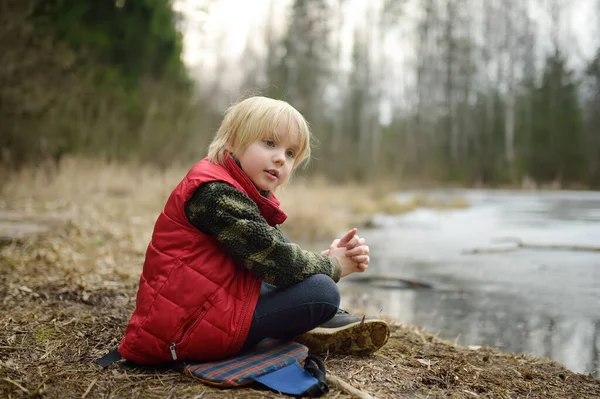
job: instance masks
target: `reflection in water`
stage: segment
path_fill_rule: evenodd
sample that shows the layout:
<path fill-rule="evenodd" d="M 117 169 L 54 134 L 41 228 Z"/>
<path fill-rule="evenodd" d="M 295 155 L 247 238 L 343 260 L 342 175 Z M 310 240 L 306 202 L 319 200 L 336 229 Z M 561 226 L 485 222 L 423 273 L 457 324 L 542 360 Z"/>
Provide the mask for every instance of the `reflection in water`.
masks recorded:
<path fill-rule="evenodd" d="M 484 345 L 496 347 L 505 352 L 516 353 L 526 353 L 555 360 L 574 372 L 591 374 L 600 378 L 600 320 L 593 320 L 588 317 L 547 316 L 535 311 L 520 298 L 489 293 L 453 292 L 430 290 L 418 290 L 376 289 L 365 284 L 345 283 L 343 287 L 342 306 L 351 309 L 374 315 L 388 316 L 406 324 L 422 326 L 429 331 L 445 339 L 456 340 L 464 345 Z"/>

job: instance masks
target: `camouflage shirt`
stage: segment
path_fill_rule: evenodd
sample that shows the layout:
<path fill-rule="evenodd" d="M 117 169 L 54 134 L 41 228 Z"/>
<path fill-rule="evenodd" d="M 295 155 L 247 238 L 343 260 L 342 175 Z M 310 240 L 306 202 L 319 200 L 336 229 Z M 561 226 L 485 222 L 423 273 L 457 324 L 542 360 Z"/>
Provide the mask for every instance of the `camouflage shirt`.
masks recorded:
<path fill-rule="evenodd" d="M 243 266 L 255 273 L 265 281 L 278 287 L 287 287 L 315 274 L 326 274 L 337 282 L 341 274 L 341 268 L 336 260 L 320 254 L 303 250 L 298 245 L 288 242 L 278 226 L 272 228 L 260 214 L 258 206 L 245 194 L 225 182 L 213 181 L 201 185 L 186 204 L 185 213 L 190 223 L 204 233 L 215 237 L 229 257 L 239 266 Z"/>

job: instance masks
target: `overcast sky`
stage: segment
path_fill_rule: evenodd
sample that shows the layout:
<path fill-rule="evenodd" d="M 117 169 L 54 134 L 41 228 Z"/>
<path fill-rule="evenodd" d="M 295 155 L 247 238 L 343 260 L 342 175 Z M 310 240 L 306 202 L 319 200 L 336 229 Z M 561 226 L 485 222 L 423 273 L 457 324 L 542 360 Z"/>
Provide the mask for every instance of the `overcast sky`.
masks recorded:
<path fill-rule="evenodd" d="M 214 2 L 208 15 L 201 10 L 207 0 L 178 0 L 175 7 L 187 16 L 187 27 L 184 34 L 184 62 L 191 67 L 202 65 L 203 73 L 212 73 L 216 67 L 218 56 L 224 56 L 232 61 L 232 68 L 237 68 L 237 64 L 249 40 L 256 36 L 265 26 L 268 15 L 281 16 L 291 0 L 222 0 Z M 599 38 L 597 0 L 563 0 L 567 6 L 561 15 L 563 30 L 561 39 L 574 67 L 588 61 L 594 54 L 600 42 Z M 351 46 L 353 25 L 364 23 L 365 8 L 373 1 L 361 0 L 346 0 L 346 34 L 348 38 L 346 45 L 348 52 Z M 550 17 L 544 10 L 533 8 L 533 12 L 541 26 L 540 38 L 549 38 Z M 394 43 L 394 53 L 400 53 L 397 50 L 398 44 Z M 203 35 L 199 31 L 200 25 L 204 30 Z M 268 7 L 274 7 L 270 15 Z M 411 7 L 406 10 L 409 15 Z M 236 74 L 235 70 L 227 72 Z M 283 27 L 283 23 L 275 25 Z M 275 22 L 282 18 L 276 17 Z"/>

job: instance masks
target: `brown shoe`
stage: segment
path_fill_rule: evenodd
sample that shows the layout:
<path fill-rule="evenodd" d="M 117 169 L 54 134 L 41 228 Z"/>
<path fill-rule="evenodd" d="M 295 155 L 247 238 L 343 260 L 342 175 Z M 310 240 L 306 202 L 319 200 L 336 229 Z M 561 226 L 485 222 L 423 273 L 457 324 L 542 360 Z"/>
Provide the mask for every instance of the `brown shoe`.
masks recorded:
<path fill-rule="evenodd" d="M 383 320 L 371 317 L 359 316 L 352 316 L 347 312 L 340 309 L 332 319 L 320 326 L 297 337 L 295 341 L 305 345 L 309 348 L 309 352 L 314 354 L 361 355 L 368 355 L 373 353 L 382 347 L 388 341 L 390 334 L 390 329 L 387 323 Z"/>

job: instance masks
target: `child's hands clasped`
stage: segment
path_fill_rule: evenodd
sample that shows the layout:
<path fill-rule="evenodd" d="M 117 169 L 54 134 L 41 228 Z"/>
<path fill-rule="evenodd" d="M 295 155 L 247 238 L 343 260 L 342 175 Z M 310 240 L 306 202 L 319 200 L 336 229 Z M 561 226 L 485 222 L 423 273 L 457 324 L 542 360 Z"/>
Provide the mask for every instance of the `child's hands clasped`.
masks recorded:
<path fill-rule="evenodd" d="M 340 264 L 342 271 L 341 278 L 355 272 L 363 272 L 368 268 L 369 260 L 369 248 L 365 243 L 365 238 L 360 238 L 357 234 L 357 229 L 354 228 L 349 231 L 340 239 L 334 240 L 330 246 L 330 248 L 322 252 L 323 255 L 336 258 Z"/>

